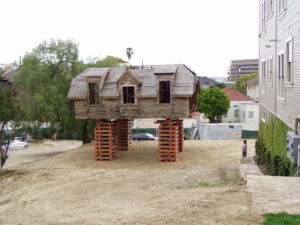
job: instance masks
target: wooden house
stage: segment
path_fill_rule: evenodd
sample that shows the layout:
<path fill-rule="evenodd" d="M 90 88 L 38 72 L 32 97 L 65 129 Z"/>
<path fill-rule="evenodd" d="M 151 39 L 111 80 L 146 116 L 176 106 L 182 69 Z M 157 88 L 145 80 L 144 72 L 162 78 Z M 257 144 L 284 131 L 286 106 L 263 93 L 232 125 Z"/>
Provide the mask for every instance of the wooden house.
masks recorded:
<path fill-rule="evenodd" d="M 186 66 L 182 64 L 176 65 L 165 65 L 157 66 L 106 68 L 89 68 L 74 78 L 71 85 L 68 95 L 69 99 L 74 101 L 76 119 L 123 119 L 146 118 L 188 118 L 190 113 L 196 110 L 197 99 L 197 95 L 199 88 L 199 81 L 194 72 Z"/>
<path fill-rule="evenodd" d="M 183 151 L 183 126 L 181 118 L 188 118 L 191 112 L 196 111 L 197 99 L 197 94 L 199 90 L 200 83 L 195 73 L 182 63 L 178 65 L 169 65 L 138 67 L 100 68 L 89 68 L 74 78 L 71 85 L 68 95 L 69 99 L 74 101 L 75 111 L 75 115 L 77 119 L 97 119 L 98 123 L 94 130 L 95 160 L 113 160 L 117 151 L 127 151 L 131 149 L 131 120 L 135 118 L 161 118 L 164 120 L 158 120 L 159 125 L 159 140 L 158 153 L 160 161 L 169 162 L 177 161 L 179 156 L 179 152 Z"/>

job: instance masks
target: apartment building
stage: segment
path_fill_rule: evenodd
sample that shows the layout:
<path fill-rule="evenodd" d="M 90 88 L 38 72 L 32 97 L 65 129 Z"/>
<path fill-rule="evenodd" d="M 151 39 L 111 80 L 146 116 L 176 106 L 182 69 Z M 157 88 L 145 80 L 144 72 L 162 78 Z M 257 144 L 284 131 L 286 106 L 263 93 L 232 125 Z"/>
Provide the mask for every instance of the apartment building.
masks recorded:
<path fill-rule="evenodd" d="M 259 60 L 260 64 L 259 75 L 260 97 L 260 116 L 262 121 L 266 122 L 270 116 L 272 114 L 278 118 L 291 128 L 294 128 L 295 119 L 300 113 L 300 0 L 259 0 L 260 5 L 259 22 L 260 20 L 259 33 Z"/>
<path fill-rule="evenodd" d="M 257 59 L 246 59 L 242 60 L 232 60 L 230 64 L 230 66 L 228 70 L 229 81 L 237 81 L 239 77 L 250 74 L 257 73 L 258 73 L 259 64 L 259 60 Z"/>

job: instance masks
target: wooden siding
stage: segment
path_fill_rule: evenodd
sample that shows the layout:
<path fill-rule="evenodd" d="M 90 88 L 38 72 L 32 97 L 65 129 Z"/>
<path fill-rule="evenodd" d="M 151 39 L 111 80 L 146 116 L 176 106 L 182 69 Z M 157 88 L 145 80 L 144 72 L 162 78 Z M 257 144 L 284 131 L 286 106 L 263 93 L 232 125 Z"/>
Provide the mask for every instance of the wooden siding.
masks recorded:
<path fill-rule="evenodd" d="M 157 104 L 157 98 L 146 98 L 138 99 L 139 103 L 138 105 L 130 104 L 120 104 L 120 99 L 102 99 L 102 100 L 100 105 L 88 105 L 86 100 L 75 100 L 75 107 L 76 119 L 116 119 L 127 118 L 131 119 L 138 118 L 169 118 L 171 114 L 173 118 L 187 118 L 189 115 L 189 98 L 181 97 L 173 97 L 171 104 Z"/>
<path fill-rule="evenodd" d="M 266 21 L 266 32 L 262 32 L 261 21 L 262 14 L 261 7 L 263 0 L 260 0 L 260 34 L 259 47 L 260 69 L 260 101 L 262 108 L 266 109 L 284 122 L 293 129 L 294 123 L 294 118 L 300 114 L 300 0 L 286 0 L 286 10 L 283 15 L 279 16 L 276 8 L 278 1 L 274 1 L 274 9 L 273 16 Z M 292 85 L 285 84 L 285 97 L 284 101 L 277 98 L 278 94 L 278 61 L 277 56 L 278 52 L 286 50 L 286 40 L 292 37 L 293 49 Z M 270 84 L 266 83 L 265 92 L 263 91 L 262 82 L 262 71 L 261 64 L 262 60 L 266 59 L 270 56 L 273 56 L 273 78 Z M 277 33 L 276 30 L 276 22 L 277 24 Z M 271 40 L 277 40 L 275 41 L 269 41 Z"/>

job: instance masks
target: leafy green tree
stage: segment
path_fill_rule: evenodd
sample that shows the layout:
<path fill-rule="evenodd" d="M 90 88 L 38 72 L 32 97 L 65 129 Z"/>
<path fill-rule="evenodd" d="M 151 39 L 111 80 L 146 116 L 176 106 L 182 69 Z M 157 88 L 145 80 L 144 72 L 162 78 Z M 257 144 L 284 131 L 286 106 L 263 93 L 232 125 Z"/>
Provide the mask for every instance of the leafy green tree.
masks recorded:
<path fill-rule="evenodd" d="M 5 135 L 4 129 L 8 122 L 14 119 L 16 105 L 15 104 L 15 99 L 13 96 L 13 92 L 11 88 L 5 83 L 1 81 L 1 75 L 0 77 L 0 159 L 1 163 L 0 164 L 1 168 L 3 167 L 8 157 L 8 153 L 9 139 L 10 138 Z M 1 147 L 4 146 L 4 148 Z"/>
<path fill-rule="evenodd" d="M 202 90 L 198 96 L 198 111 L 204 113 L 206 117 L 210 120 L 210 124 L 211 123 L 221 122 L 221 119 L 222 115 L 226 114 L 227 112 L 230 107 L 230 101 L 225 92 L 220 89 L 216 87 L 213 87 Z"/>
<path fill-rule="evenodd" d="M 23 57 L 23 64 L 20 70 L 16 75 L 14 79 L 14 87 L 18 92 L 18 101 L 20 106 L 20 110 L 18 114 L 19 121 L 36 122 L 39 124 L 46 121 L 50 126 L 52 133 L 58 133 L 58 137 L 71 138 L 78 137 L 81 131 L 82 143 L 90 143 L 88 132 L 92 127 L 89 130 L 87 125 L 94 126 L 93 121 L 81 120 L 75 120 L 73 103 L 66 98 L 69 90 L 72 79 L 78 74 L 88 67 L 104 67 L 121 66 L 125 61 L 119 58 L 108 56 L 103 59 L 94 59 L 94 61 L 86 64 L 82 61 L 78 61 L 78 44 L 70 40 L 64 41 L 59 39 L 57 40 L 45 41 Z"/>
<path fill-rule="evenodd" d="M 237 83 L 232 86 L 231 89 L 236 90 L 244 94 L 246 94 L 246 85 L 247 81 L 259 75 L 257 74 L 259 73 L 253 73 L 255 74 L 250 74 L 242 76 L 238 79 Z"/>
<path fill-rule="evenodd" d="M 216 85 L 214 86 L 217 87 L 221 89 L 222 89 L 226 87 L 224 83 L 219 83 Z"/>
<path fill-rule="evenodd" d="M 48 122 L 53 132 L 57 132 L 56 129 L 60 129 L 60 132 L 70 131 L 76 129 L 80 126 L 74 118 L 73 107 L 66 97 L 73 77 L 80 72 L 78 67 L 78 44 L 70 40 L 65 41 L 57 39 L 59 40 L 52 40 L 48 42 L 44 41 L 30 53 L 26 54 L 23 60 L 23 64 L 20 70 L 14 78 L 14 87 L 18 94 L 18 100 L 20 108 L 20 113 L 18 113 L 18 118 L 23 121 L 34 122 Z"/>

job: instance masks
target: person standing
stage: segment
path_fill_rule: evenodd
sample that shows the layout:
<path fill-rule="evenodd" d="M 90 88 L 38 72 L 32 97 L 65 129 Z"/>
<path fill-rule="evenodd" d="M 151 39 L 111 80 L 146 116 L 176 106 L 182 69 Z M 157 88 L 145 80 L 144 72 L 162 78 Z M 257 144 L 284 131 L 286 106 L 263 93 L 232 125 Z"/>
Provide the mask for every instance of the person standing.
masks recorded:
<path fill-rule="evenodd" d="M 244 157 L 248 156 L 247 155 L 247 140 L 243 140 L 242 151 L 243 158 Z"/>

